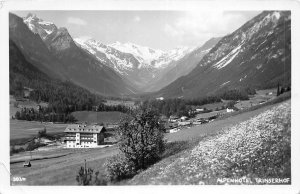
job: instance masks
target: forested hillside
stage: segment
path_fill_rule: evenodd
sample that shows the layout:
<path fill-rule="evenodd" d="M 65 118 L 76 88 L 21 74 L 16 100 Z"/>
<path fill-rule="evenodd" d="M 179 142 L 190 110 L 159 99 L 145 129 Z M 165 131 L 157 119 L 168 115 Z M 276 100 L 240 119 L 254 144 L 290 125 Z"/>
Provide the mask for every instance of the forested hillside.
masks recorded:
<path fill-rule="evenodd" d="M 9 82 L 10 84 L 10 94 L 19 97 L 23 97 L 24 86 L 34 90 L 29 94 L 29 99 L 34 101 L 41 102 L 39 101 L 50 102 L 48 107 L 49 111 L 57 113 L 68 113 L 75 110 L 91 110 L 93 105 L 99 104 L 102 100 L 102 98 L 96 95 L 89 92 L 89 91 L 77 86 L 72 83 L 68 81 L 63 82 L 63 81 L 51 79 L 44 73 L 27 61 L 14 42 L 11 39 L 9 44 L 10 74 Z"/>

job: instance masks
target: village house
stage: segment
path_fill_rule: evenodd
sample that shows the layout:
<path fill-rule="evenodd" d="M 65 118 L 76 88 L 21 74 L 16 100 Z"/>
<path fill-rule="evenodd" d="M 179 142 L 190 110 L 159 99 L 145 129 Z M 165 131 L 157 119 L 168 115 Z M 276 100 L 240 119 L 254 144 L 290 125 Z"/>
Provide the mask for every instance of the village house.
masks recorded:
<path fill-rule="evenodd" d="M 176 123 L 164 123 L 165 131 L 167 133 L 171 133 L 171 131 L 177 130 L 178 124 Z"/>
<path fill-rule="evenodd" d="M 160 101 L 164 100 L 164 97 L 159 97 L 155 99 L 158 100 L 162 100 Z"/>
<path fill-rule="evenodd" d="M 170 133 L 174 133 L 180 131 L 180 129 L 178 128 L 172 128 L 174 129 L 170 129 L 169 132 Z"/>
<path fill-rule="evenodd" d="M 234 110 L 230 108 L 227 108 L 226 111 L 227 113 L 234 112 Z"/>
<path fill-rule="evenodd" d="M 172 115 L 169 117 L 169 122 L 178 122 L 176 121 L 180 118 L 178 116 Z"/>
<path fill-rule="evenodd" d="M 203 112 L 204 110 L 204 108 L 196 108 L 196 112 L 198 113 L 199 112 Z"/>
<path fill-rule="evenodd" d="M 182 116 L 180 119 L 180 121 L 184 121 L 187 120 L 188 117 L 186 116 Z"/>
<path fill-rule="evenodd" d="M 92 147 L 96 147 L 102 143 L 104 142 L 104 136 L 105 128 L 102 126 L 98 125 L 94 125 L 78 124 L 70 124 L 72 125 L 68 125 L 64 132 L 66 133 L 65 140 L 68 149 L 69 148 L 79 148 Z"/>

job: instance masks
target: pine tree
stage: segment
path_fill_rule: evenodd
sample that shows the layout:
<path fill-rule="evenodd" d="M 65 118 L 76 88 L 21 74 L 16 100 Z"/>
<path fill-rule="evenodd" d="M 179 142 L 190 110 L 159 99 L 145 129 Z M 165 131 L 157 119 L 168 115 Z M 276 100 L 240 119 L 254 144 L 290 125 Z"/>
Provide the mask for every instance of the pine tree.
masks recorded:
<path fill-rule="evenodd" d="M 280 94 L 280 86 L 278 81 L 277 92 L 277 96 L 281 95 Z"/>

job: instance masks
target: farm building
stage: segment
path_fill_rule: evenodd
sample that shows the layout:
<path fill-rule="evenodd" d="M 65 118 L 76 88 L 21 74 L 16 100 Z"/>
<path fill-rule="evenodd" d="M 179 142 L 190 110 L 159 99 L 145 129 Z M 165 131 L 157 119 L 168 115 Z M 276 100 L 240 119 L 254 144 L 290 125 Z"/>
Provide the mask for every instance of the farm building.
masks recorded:
<path fill-rule="evenodd" d="M 78 148 L 91 147 L 95 147 L 100 144 L 104 142 L 104 135 L 105 129 L 103 126 L 97 125 L 88 125 L 88 126 L 84 124 L 71 124 L 73 125 L 68 125 L 64 132 L 66 133 L 65 139 L 66 145 L 67 143 L 67 148 Z"/>
<path fill-rule="evenodd" d="M 229 108 L 227 108 L 226 111 L 227 113 L 232 112 L 234 112 L 234 110 Z"/>

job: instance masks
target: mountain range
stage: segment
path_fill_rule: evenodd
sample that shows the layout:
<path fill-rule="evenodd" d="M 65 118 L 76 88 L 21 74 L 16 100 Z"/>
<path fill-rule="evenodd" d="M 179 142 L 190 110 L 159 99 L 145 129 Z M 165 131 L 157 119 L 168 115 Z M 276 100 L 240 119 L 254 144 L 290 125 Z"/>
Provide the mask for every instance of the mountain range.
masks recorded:
<path fill-rule="evenodd" d="M 133 94 L 136 92 L 131 83 L 113 70 L 102 63 L 89 53 L 77 46 L 73 39 L 66 28 L 57 28 L 53 23 L 44 21 L 31 14 L 23 19 L 13 14 L 9 14 L 9 37 L 21 51 L 28 61 L 43 72 L 52 77 L 57 79 L 68 80 L 80 86 L 90 90 L 91 92 L 100 94 L 106 96 L 117 96 Z"/>
<path fill-rule="evenodd" d="M 144 91 L 148 86 L 149 82 L 156 80 L 158 76 L 160 76 L 163 70 L 171 67 L 175 61 L 177 61 L 191 51 L 192 49 L 185 47 L 178 47 L 167 52 L 162 51 L 153 49 L 148 47 L 137 45 L 129 42 L 124 44 L 117 42 L 107 45 L 105 45 L 96 40 L 92 39 L 86 40 L 85 41 L 77 38 L 75 40 L 79 46 L 92 54 L 100 61 L 104 64 L 113 69 L 117 72 L 123 77 L 129 80 L 133 83 L 134 87 L 140 90 L 140 91 Z"/>
<path fill-rule="evenodd" d="M 95 39 L 84 40 L 79 38 L 73 38 L 65 27 L 58 28 L 53 22 L 45 21 L 30 13 L 24 19 L 10 13 L 9 20 L 9 32 L 11 44 L 16 46 L 28 62 L 53 79 L 68 80 L 95 93 L 107 96 L 130 96 L 146 92 L 149 97 L 159 97 L 172 98 L 176 97 L 193 98 L 217 93 L 229 89 L 243 87 L 266 88 L 275 86 L 279 83 L 284 84 L 290 84 L 291 78 L 291 33 L 290 29 L 291 15 L 289 11 L 264 11 L 230 34 L 223 37 L 212 38 L 195 48 L 178 47 L 168 51 L 164 51 L 143 46 L 128 42 L 124 43 L 117 42 L 106 45 Z"/>

